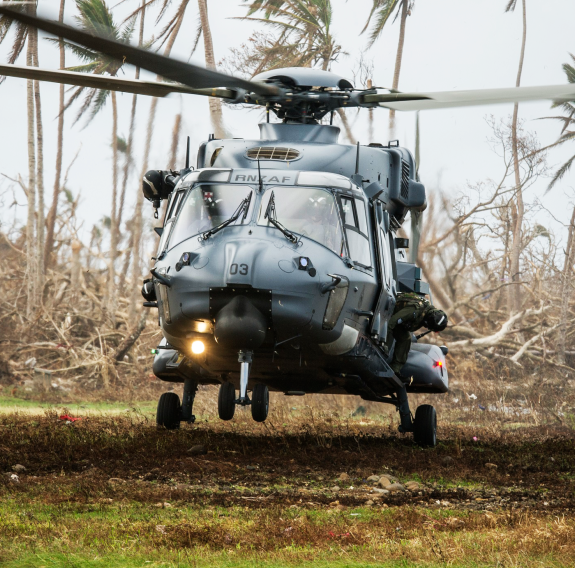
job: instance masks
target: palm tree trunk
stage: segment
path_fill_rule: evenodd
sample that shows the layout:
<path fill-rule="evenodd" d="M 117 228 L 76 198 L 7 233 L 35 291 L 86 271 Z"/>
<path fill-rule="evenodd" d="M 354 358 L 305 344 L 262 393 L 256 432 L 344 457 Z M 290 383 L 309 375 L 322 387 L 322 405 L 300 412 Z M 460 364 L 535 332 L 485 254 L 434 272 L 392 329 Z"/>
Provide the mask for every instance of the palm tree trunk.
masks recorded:
<path fill-rule="evenodd" d="M 37 269 L 38 286 L 37 293 L 41 295 L 43 290 L 44 272 L 45 211 L 43 169 L 43 132 L 41 106 L 40 85 L 39 81 L 34 81 L 34 90 L 36 129 L 36 178 L 38 202 L 37 225 L 36 231 Z M 33 46 L 33 65 L 39 67 L 38 50 L 38 30 L 34 29 L 29 36 Z"/>
<path fill-rule="evenodd" d="M 357 142 L 354 136 L 350 125 L 344 110 L 338 107 L 337 112 L 341 120 L 349 142 L 352 144 L 356 144 Z"/>
<path fill-rule="evenodd" d="M 564 264 L 561 281 L 561 302 L 560 325 L 557 346 L 557 362 L 563 366 L 565 363 L 566 340 L 567 324 L 567 320 L 569 316 L 569 304 L 570 294 L 571 272 L 574 258 L 575 238 L 575 207 L 574 207 L 568 232 L 568 236 Z"/>
<path fill-rule="evenodd" d="M 207 0 L 198 0 L 198 4 L 200 19 L 204 41 L 205 59 L 207 68 L 215 70 L 216 68 L 214 50 L 210 26 L 208 16 Z M 216 98 L 210 97 L 209 102 L 210 114 L 216 138 L 225 138 L 225 129 L 223 125 L 222 104 L 220 100 Z"/>
<path fill-rule="evenodd" d="M 57 144 L 57 151 L 55 169 L 56 169 L 51 207 L 48 213 L 46 225 L 46 234 L 44 256 L 44 271 L 53 262 L 52 255 L 54 243 L 54 237 L 55 223 L 57 215 L 58 202 L 60 191 L 60 184 L 62 168 L 63 154 L 63 136 L 64 114 L 64 100 L 65 86 L 61 83 L 59 94 L 59 106 Z M 60 40 L 60 69 L 65 69 L 65 48 L 61 37 Z M 59 21 L 63 23 L 65 0 L 61 0 L 60 4 Z"/>
<path fill-rule="evenodd" d="M 27 288 L 27 303 L 26 314 L 27 318 L 32 317 L 35 312 L 37 304 L 36 305 L 37 291 L 35 237 L 35 209 L 36 205 L 35 192 L 36 183 L 35 140 L 34 107 L 34 86 L 32 80 L 27 80 L 27 114 L 28 174 L 27 203 L 28 204 L 26 234 L 27 270 L 26 278 Z M 27 65 L 31 66 L 33 62 L 33 50 L 29 37 L 28 40 L 26 60 Z M 35 5 L 30 5 L 29 10 L 33 16 L 35 13 Z"/>
<path fill-rule="evenodd" d="M 399 80 L 401 68 L 405 36 L 406 20 L 408 13 L 408 0 L 402 0 L 402 8 L 400 26 L 400 31 L 394 73 L 392 88 L 397 91 Z M 390 109 L 389 116 L 389 136 L 391 140 L 395 137 L 395 110 Z"/>
<path fill-rule="evenodd" d="M 519 281 L 520 277 L 520 255 L 522 247 L 522 226 L 524 215 L 524 207 L 520 175 L 518 151 L 517 126 L 518 120 L 518 104 L 514 104 L 514 110 L 512 122 L 512 149 L 515 179 L 516 199 L 516 213 L 514 221 L 513 234 L 513 238 L 511 247 L 510 268 L 510 275 L 511 281 Z M 508 309 L 510 314 L 521 310 L 521 286 L 508 286 Z M 521 51 L 516 83 L 516 87 L 520 86 L 525 53 L 526 37 L 526 0 L 522 0 L 523 16 L 523 33 Z"/>
<path fill-rule="evenodd" d="M 112 141 L 113 161 L 112 200 L 110 236 L 109 267 L 107 297 L 108 315 L 112 323 L 115 323 L 115 315 L 117 303 L 115 280 L 115 264 L 119 239 L 118 212 L 117 203 L 118 159 L 118 149 L 117 138 L 118 132 L 117 121 L 118 123 L 116 94 L 113 90 L 111 94 L 112 104 L 113 121 L 112 128 Z"/>
<path fill-rule="evenodd" d="M 181 113 L 176 116 L 174 123 L 172 135 L 172 141 L 170 154 L 169 165 L 170 168 L 175 170 L 177 163 L 177 154 L 179 138 L 180 136 L 182 115 Z"/>
<path fill-rule="evenodd" d="M 368 112 L 368 143 L 374 142 L 374 109 L 369 107 Z M 372 89 L 373 84 L 371 79 L 367 79 L 367 88 Z"/>

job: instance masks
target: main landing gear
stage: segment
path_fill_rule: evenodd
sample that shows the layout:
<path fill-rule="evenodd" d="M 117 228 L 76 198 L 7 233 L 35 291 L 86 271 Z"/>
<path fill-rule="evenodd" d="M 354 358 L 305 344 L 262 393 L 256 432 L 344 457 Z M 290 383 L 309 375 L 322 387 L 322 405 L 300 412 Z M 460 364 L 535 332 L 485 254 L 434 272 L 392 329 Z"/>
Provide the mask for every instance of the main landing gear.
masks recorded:
<path fill-rule="evenodd" d="M 157 408 L 156 421 L 158 427 L 163 427 L 169 430 L 179 429 L 181 421 L 192 423 L 195 422 L 195 417 L 192 413 L 195 394 L 197 391 L 197 383 L 191 379 L 187 379 L 184 384 L 183 400 L 181 404 L 178 394 L 172 392 L 164 393 L 160 397 Z"/>
<path fill-rule="evenodd" d="M 246 406 L 251 406 L 252 418 L 258 422 L 264 422 L 268 416 L 269 406 L 269 390 L 267 386 L 259 383 L 255 385 L 252 391 L 252 399 L 248 398 L 247 390 L 249 375 L 249 370 L 253 353 L 250 351 L 239 351 L 239 360 L 241 365 L 240 374 L 240 394 L 239 398 L 235 399 L 235 388 L 231 383 L 227 382 L 222 383 L 220 387 L 218 399 L 218 409 L 219 417 L 223 420 L 231 420 L 235 414 L 235 405 Z"/>
<path fill-rule="evenodd" d="M 413 432 L 415 443 L 423 447 L 435 447 L 437 442 L 437 421 L 436 412 L 433 406 L 429 405 L 420 405 L 416 411 L 415 417 L 413 421 L 409 407 L 406 388 L 404 387 L 397 392 L 398 410 L 400 414 L 401 423 L 399 427 L 399 432 Z"/>

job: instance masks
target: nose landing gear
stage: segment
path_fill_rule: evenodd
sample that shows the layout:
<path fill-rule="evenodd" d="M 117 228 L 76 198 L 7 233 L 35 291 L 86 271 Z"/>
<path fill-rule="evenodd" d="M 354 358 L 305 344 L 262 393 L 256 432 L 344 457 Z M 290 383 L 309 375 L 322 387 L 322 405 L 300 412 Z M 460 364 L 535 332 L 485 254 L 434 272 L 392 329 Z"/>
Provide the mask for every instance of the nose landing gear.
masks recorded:
<path fill-rule="evenodd" d="M 219 417 L 223 420 L 231 420 L 235 414 L 235 405 L 244 406 L 251 406 L 252 418 L 258 422 L 264 422 L 268 416 L 269 406 L 269 390 L 267 386 L 259 383 L 255 385 L 252 391 L 252 399 L 249 398 L 247 392 L 250 366 L 252 362 L 253 351 L 240 351 L 238 359 L 241 365 L 240 374 L 240 395 L 236 400 L 235 395 L 235 389 L 232 383 L 226 382 L 221 384 L 218 397 L 218 409 Z"/>

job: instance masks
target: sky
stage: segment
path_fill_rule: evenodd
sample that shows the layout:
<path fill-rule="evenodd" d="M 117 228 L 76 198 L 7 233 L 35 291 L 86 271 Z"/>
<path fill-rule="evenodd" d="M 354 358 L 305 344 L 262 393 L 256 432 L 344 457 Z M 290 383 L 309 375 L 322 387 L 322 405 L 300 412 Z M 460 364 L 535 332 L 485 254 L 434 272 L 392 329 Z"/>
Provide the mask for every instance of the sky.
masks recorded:
<path fill-rule="evenodd" d="M 515 84 L 521 44 L 521 2 L 514 13 L 505 13 L 506 0 L 417 0 L 408 20 L 399 89 L 405 91 L 435 91 L 509 87 Z M 420 113 L 421 137 L 420 175 L 430 194 L 440 190 L 456 196 L 469 191 L 468 186 L 487 180 L 498 180 L 502 173 L 502 161 L 492 150 L 489 117 L 507 121 L 514 109 L 512 104 L 428 111 Z M 81 238 L 86 241 L 93 224 L 109 213 L 112 188 L 111 104 L 86 127 L 83 120 L 73 125 L 75 111 L 67 112 L 65 122 L 64 172 L 69 168 L 67 188 L 80 197 L 78 213 Z M 575 52 L 572 27 L 575 16 L 574 0 L 527 0 L 527 44 L 522 82 L 524 86 L 566 83 L 561 64 L 570 61 L 569 52 Z M 391 87 L 400 22 L 390 24 L 372 48 L 367 49 L 367 38 L 362 32 L 372 0 L 332 0 L 334 15 L 332 32 L 346 53 L 333 65 L 331 70 L 352 80 L 360 55 L 374 66 L 373 85 Z M 12 178 L 27 177 L 26 108 L 26 80 L 8 78 L 0 87 L 0 173 Z M 207 100 L 201 97 L 174 95 L 159 100 L 150 163 L 150 168 L 166 169 L 175 114 L 183 110 L 182 136 L 191 136 L 192 152 L 212 131 Z M 208 0 L 210 22 L 217 62 L 228 55 L 230 49 L 244 43 L 259 26 L 253 22 L 234 19 L 245 14 L 246 6 L 238 0 Z M 527 191 L 526 201 L 540 200 L 548 210 L 540 212 L 538 222 L 553 229 L 560 240 L 564 240 L 575 197 L 575 169 L 547 193 L 548 179 L 542 179 Z M 51 200 L 56 156 L 58 85 L 45 83 L 41 86 L 44 135 L 46 202 Z M 559 123 L 538 119 L 552 114 L 549 102 L 521 103 L 518 114 L 526 129 L 535 133 L 543 146 L 559 138 Z M 258 140 L 261 111 L 224 108 L 225 125 L 233 136 Z M 140 188 L 140 162 L 151 97 L 139 97 L 136 133 L 136 167 L 128 189 L 128 212 Z M 12 195 L 17 196 L 19 218 L 25 215 L 25 196 L 17 186 L 0 175 L 0 218 L 6 224 L 13 218 Z M 187 61 L 197 25 L 197 3 L 191 0 L 186 19 L 171 55 Z M 414 150 L 415 113 L 398 113 L 396 135 L 402 145 Z M 357 140 L 368 144 L 368 111 L 347 111 Z M 40 67 L 58 69 L 58 53 L 54 45 L 40 39 Z M 119 133 L 127 138 L 132 95 L 119 95 Z M 376 109 L 374 142 L 388 143 L 388 110 Z M 575 153 L 575 143 L 550 152 L 549 165 L 558 166 Z M 56 19 L 59 0 L 39 0 L 39 14 Z M 128 0 L 114 9 L 119 21 L 137 1 Z M 200 65 L 205 64 L 202 40 L 190 61 Z M 149 17 L 144 34 L 148 38 L 161 29 Z M 65 21 L 72 24 L 75 11 L 72 0 L 67 0 Z M 7 59 L 10 38 L 0 48 L 0 60 Z M 151 205 L 144 209 L 146 219 L 153 222 Z M 178 150 L 183 168 L 185 139 Z M 125 77 L 133 77 L 134 68 L 126 67 Z M 154 75 L 143 73 L 142 79 L 155 79 Z M 76 63 L 68 54 L 67 65 Z"/>

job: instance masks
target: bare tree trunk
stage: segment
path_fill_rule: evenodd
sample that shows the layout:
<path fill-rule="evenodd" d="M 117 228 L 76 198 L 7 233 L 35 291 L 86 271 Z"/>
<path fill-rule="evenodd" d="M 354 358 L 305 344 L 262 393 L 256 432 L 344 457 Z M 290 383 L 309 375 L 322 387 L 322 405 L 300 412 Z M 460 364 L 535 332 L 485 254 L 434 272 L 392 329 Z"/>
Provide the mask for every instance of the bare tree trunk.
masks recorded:
<path fill-rule="evenodd" d="M 115 271 L 115 264 L 119 239 L 118 212 L 117 201 L 118 161 L 118 145 L 117 143 L 118 129 L 117 105 L 116 94 L 113 90 L 111 94 L 112 102 L 112 112 L 113 116 L 112 133 L 113 167 L 111 220 L 110 235 L 109 268 L 107 292 L 107 298 L 106 302 L 108 311 L 108 315 L 112 323 L 115 324 L 115 314 L 117 305 Z"/>
<path fill-rule="evenodd" d="M 26 315 L 28 318 L 32 317 L 36 309 L 37 290 L 35 236 L 35 215 L 36 201 L 35 197 L 36 179 L 35 143 L 34 104 L 34 85 L 32 80 L 27 80 L 27 120 L 28 130 L 27 134 L 28 140 L 28 177 L 27 200 L 28 206 L 26 232 L 27 270 L 26 276 L 27 294 L 27 304 Z M 29 67 L 33 64 L 33 48 L 31 44 L 30 37 L 28 40 L 26 62 Z M 29 7 L 30 13 L 34 15 L 36 10 L 34 4 Z"/>
<path fill-rule="evenodd" d="M 352 144 L 356 144 L 357 142 L 350 127 L 349 122 L 346 115 L 344 110 L 338 107 L 337 112 L 341 120 L 345 130 L 348 141 Z"/>
<path fill-rule="evenodd" d="M 141 277 L 142 270 L 141 265 L 142 217 L 143 194 L 141 190 L 137 194 L 137 198 L 132 226 L 133 226 L 133 251 L 132 274 L 132 293 L 130 297 L 129 310 L 129 320 L 133 322 L 137 315 L 136 305 L 140 294 L 140 290 L 136 284 Z M 152 99 L 148 122 L 146 139 L 140 179 L 142 179 L 146 171 L 147 171 L 154 123 L 158 98 Z M 188 0 L 184 0 L 180 6 L 178 20 L 172 32 L 163 55 L 169 56 L 181 27 L 183 21 Z"/>
<path fill-rule="evenodd" d="M 78 299 L 80 288 L 81 263 L 80 254 L 82 247 L 81 241 L 73 240 L 71 244 L 72 255 L 71 274 L 71 299 L 73 303 Z"/>
<path fill-rule="evenodd" d="M 567 320 L 569 316 L 569 305 L 570 293 L 571 271 L 574 257 L 575 239 L 575 207 L 574 207 L 569 227 L 567 244 L 565 254 L 564 266 L 562 274 L 561 291 L 561 302 L 560 323 L 559 334 L 557 344 L 557 362 L 563 366 L 565 363 L 566 340 L 567 326 Z"/>
<path fill-rule="evenodd" d="M 394 73 L 392 88 L 397 91 L 399 80 L 401 68 L 405 36 L 406 20 L 408 13 L 408 0 L 402 0 L 402 8 L 400 26 L 400 31 Z M 389 116 L 389 136 L 391 140 L 395 137 L 395 110 L 390 109 Z"/>
<path fill-rule="evenodd" d="M 198 0 L 198 4 L 200 19 L 204 41 L 205 59 L 207 68 L 215 70 L 216 68 L 214 49 L 208 15 L 207 0 Z M 209 101 L 210 114 L 216 138 L 225 138 L 225 129 L 223 125 L 222 104 L 220 100 L 210 96 Z"/>
<path fill-rule="evenodd" d="M 177 157 L 178 143 L 180 135 L 181 127 L 181 121 L 182 117 L 181 113 L 176 115 L 172 135 L 172 141 L 170 154 L 169 165 L 170 169 L 176 169 Z"/>
<path fill-rule="evenodd" d="M 64 114 L 64 98 L 65 86 L 61 83 L 59 94 L 58 136 L 57 137 L 57 152 L 55 168 L 56 168 L 54 186 L 53 190 L 52 203 L 47 217 L 45 246 L 44 255 L 44 270 L 54 261 L 51 257 L 54 244 L 54 234 L 58 203 L 59 198 L 63 156 L 63 136 Z M 65 51 L 62 38 L 60 38 L 60 69 L 65 69 Z M 60 4 L 59 21 L 63 23 L 65 0 L 61 0 Z"/>
<path fill-rule="evenodd" d="M 511 281 L 520 281 L 520 257 L 522 245 L 522 226 L 524 215 L 524 207 L 520 175 L 518 149 L 517 129 L 518 117 L 518 104 L 514 104 L 514 110 L 512 122 L 512 148 L 515 178 L 516 200 L 516 214 L 514 219 L 513 238 L 511 246 L 510 265 L 510 277 Z M 521 309 L 521 286 L 517 285 L 508 287 L 508 309 L 510 314 L 517 312 Z M 516 83 L 516 87 L 520 87 L 522 71 L 524 60 L 526 40 L 526 0 L 522 0 L 523 16 L 523 33 L 521 51 Z"/>

